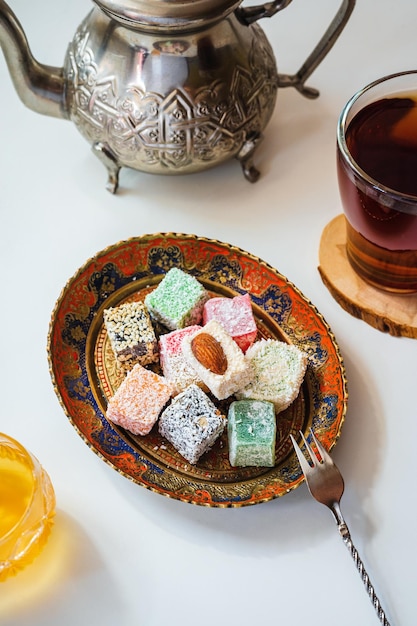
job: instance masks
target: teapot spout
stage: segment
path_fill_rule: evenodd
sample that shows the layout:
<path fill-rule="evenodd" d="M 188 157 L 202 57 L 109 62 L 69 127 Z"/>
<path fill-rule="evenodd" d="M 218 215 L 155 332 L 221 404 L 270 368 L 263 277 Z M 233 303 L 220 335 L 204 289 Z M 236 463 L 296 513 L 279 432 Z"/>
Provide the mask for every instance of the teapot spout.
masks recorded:
<path fill-rule="evenodd" d="M 25 106 L 40 114 L 61 118 L 68 118 L 67 109 L 65 103 L 65 85 L 63 69 L 42 64 L 35 59 L 32 54 L 22 27 L 11 9 L 4 1 L 0 0 L 0 46 L 3 51 L 14 86 L 19 97 Z"/>

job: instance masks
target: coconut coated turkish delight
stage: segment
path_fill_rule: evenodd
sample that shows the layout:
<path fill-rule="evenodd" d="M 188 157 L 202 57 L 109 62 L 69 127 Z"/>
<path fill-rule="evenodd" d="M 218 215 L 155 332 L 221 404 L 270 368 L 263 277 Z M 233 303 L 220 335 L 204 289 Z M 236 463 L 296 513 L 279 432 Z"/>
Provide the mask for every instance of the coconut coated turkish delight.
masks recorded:
<path fill-rule="evenodd" d="M 136 435 L 147 435 L 155 424 L 162 410 L 172 395 L 172 387 L 163 377 L 137 364 L 126 376 L 113 396 L 109 399 L 106 416 L 109 420 Z"/>
<path fill-rule="evenodd" d="M 182 344 L 183 353 L 188 362 L 216 398 L 220 400 L 227 398 L 240 389 L 247 386 L 253 378 L 253 371 L 250 362 L 246 361 L 243 353 L 236 343 L 224 329 L 220 323 L 215 320 L 211 320 L 201 330 L 190 336 L 184 338 Z"/>
<path fill-rule="evenodd" d="M 198 386 L 193 384 L 174 398 L 171 403 L 162 413 L 159 420 L 159 431 L 189 463 L 195 464 L 203 454 L 209 450 L 224 430 L 226 419 L 210 399 Z"/>
<path fill-rule="evenodd" d="M 178 268 L 174 267 L 169 270 L 156 288 L 146 296 L 145 303 L 151 316 L 167 328 L 173 330 L 200 323 L 202 319 L 202 313 L 204 304 L 209 296 L 201 283 L 191 275 L 186 273 Z"/>
<path fill-rule="evenodd" d="M 296 346 L 281 341 L 269 339 L 262 339 L 251 346 L 244 357 L 252 366 L 254 373 L 254 378 L 247 386 L 236 393 L 237 399 L 249 398 L 273 402 L 277 414 L 287 408 L 297 398 L 307 367 L 307 355 Z"/>
<path fill-rule="evenodd" d="M 229 459 L 232 466 L 261 466 L 270 467 L 274 466 L 275 462 L 276 420 L 274 406 L 271 402 L 267 402 L 255 400 L 241 400 L 233 402 L 229 407 L 228 418 L 228 431 Z"/>
<path fill-rule="evenodd" d="M 257 333 L 257 328 L 252 309 L 249 293 L 231 298 L 221 297 L 215 297 L 210 299 L 205 303 L 203 311 L 203 325 L 212 319 L 217 320 L 236 342 L 243 352 L 246 352 L 256 339 Z"/>

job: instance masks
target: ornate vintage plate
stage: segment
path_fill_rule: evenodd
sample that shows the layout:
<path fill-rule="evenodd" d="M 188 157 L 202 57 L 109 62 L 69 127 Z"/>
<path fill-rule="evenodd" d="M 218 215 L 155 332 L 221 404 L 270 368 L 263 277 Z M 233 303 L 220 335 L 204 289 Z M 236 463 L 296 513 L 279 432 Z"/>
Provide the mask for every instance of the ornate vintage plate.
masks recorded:
<path fill-rule="evenodd" d="M 53 385 L 63 408 L 75 428 L 90 448 L 122 474 L 152 491 L 190 503 L 220 507 L 256 504 L 281 496 L 298 486 L 303 478 L 289 438 L 290 433 L 297 437 L 299 429 L 307 434 L 311 426 L 327 449 L 331 449 L 339 437 L 347 406 L 347 390 L 344 366 L 335 338 L 322 316 L 297 288 L 275 269 L 260 259 L 232 245 L 191 235 L 169 233 L 147 235 L 118 243 L 105 249 L 86 262 L 65 286 L 53 311 L 48 338 L 48 356 Z M 308 354 L 309 364 L 299 396 L 287 410 L 279 415 L 277 422 L 276 464 L 274 468 L 234 468 L 229 465 L 226 434 L 195 466 L 190 465 L 158 434 L 156 426 L 147 437 L 134 436 L 106 420 L 107 399 L 114 393 L 121 380 L 103 324 L 103 310 L 131 299 L 143 299 L 173 265 L 193 275 L 214 295 L 231 296 L 248 292 L 251 297 L 260 337 L 270 337 L 294 343 Z"/>

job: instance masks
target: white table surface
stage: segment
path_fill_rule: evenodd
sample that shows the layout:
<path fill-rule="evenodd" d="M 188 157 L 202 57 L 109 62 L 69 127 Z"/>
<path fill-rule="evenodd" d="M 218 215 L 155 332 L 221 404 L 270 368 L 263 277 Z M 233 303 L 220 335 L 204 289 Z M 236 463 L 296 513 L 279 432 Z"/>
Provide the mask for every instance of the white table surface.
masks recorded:
<path fill-rule="evenodd" d="M 89 450 L 64 414 L 51 384 L 45 346 L 51 312 L 64 284 L 89 257 L 110 244 L 136 235 L 164 231 L 186 232 L 230 242 L 264 259 L 293 281 L 318 308 L 334 331 L 344 358 L 349 386 L 349 407 L 341 438 L 333 453 L 347 484 L 341 505 L 355 542 L 393 626 L 415 626 L 417 563 L 415 536 L 417 505 L 414 464 L 417 435 L 416 383 L 417 341 L 383 334 L 342 310 L 324 286 L 317 271 L 320 236 L 327 223 L 341 212 L 335 170 L 335 125 L 342 106 L 354 91 L 384 74 L 417 66 L 416 0 L 359 0 L 344 33 L 308 83 L 320 89 L 320 99 L 311 102 L 291 89 L 280 90 L 276 109 L 256 158 L 263 175 L 257 184 L 246 183 L 235 160 L 209 172 L 186 177 L 159 177 L 122 170 L 120 191 L 115 197 L 105 190 L 106 173 L 72 123 L 40 116 L 24 108 L 14 91 L 3 59 L 0 55 L 1 112 L 0 119 L 0 246 L 2 301 L 0 312 L 2 336 L 0 429 L 21 441 L 39 458 L 53 480 L 57 498 L 56 528 L 41 556 L 24 572 L 0 586 L 0 624 L 7 626 L 131 626 L 257 624 L 368 626 L 379 623 L 349 554 L 340 538 L 330 512 L 312 499 L 304 485 L 282 498 L 252 507 L 224 510 L 192 506 L 154 494 L 124 478 Z M 68 42 L 91 5 L 87 0 L 11 0 L 37 58 L 53 66 L 62 64 Z M 295 0 L 290 7 L 262 25 L 274 47 L 280 72 L 296 71 L 338 7 L 336 0 Z"/>

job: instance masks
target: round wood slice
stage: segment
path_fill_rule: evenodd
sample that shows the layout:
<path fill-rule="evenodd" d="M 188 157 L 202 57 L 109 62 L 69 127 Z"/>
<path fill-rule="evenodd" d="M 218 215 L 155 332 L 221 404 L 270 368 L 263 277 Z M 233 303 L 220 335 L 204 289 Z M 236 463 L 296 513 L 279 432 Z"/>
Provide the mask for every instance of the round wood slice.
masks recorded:
<path fill-rule="evenodd" d="M 345 218 L 343 214 L 333 219 L 324 229 L 321 238 L 319 252 L 319 272 L 324 283 L 334 298 L 346 311 L 381 331 L 397 336 L 417 338 L 417 294 L 405 295 L 391 294 L 373 287 L 361 279 L 353 270 L 348 260 L 346 252 L 346 233 Z"/>

